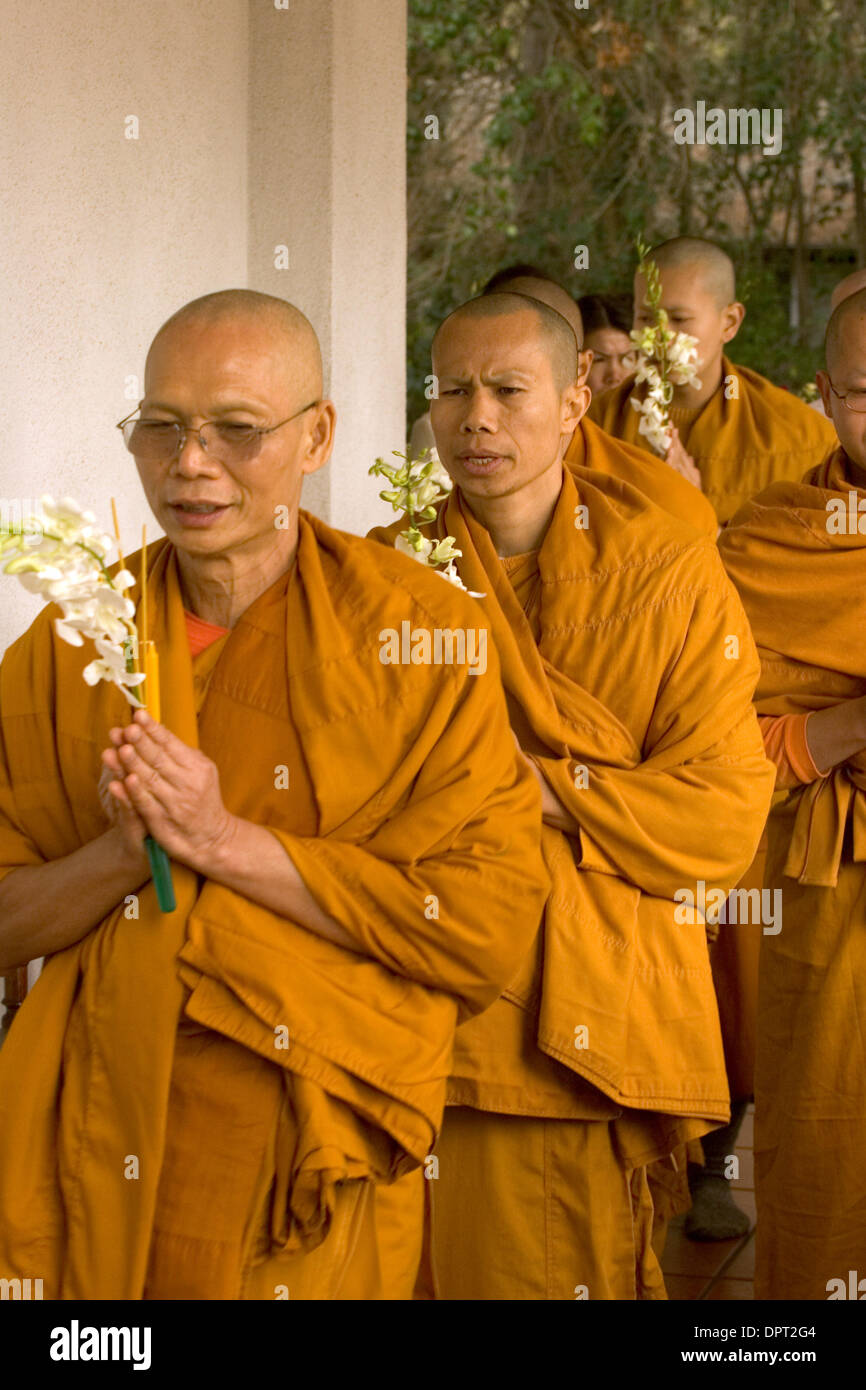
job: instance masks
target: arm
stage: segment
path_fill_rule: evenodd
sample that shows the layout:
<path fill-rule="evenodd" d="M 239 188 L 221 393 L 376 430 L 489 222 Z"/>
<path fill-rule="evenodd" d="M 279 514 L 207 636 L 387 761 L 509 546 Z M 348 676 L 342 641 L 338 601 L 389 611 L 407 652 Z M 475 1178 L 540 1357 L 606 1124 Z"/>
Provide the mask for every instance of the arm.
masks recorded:
<path fill-rule="evenodd" d="M 57 952 L 77 942 L 93 928 L 128 894 L 134 892 L 150 875 L 146 853 L 133 851 L 116 825 L 102 835 L 68 855 L 40 866 L 25 866 L 12 869 L 0 883 L 0 970 L 8 971 L 35 958 Z"/>
<path fill-rule="evenodd" d="M 605 763 L 598 739 L 570 758 L 534 757 L 554 795 L 579 828 L 580 867 L 619 876 L 651 895 L 666 897 L 698 877 L 720 887 L 734 884 L 752 860 L 768 810 L 774 785 L 774 768 L 766 759 L 751 700 L 758 673 L 757 655 L 741 607 L 730 584 L 719 577 L 695 598 L 676 657 L 658 692 L 655 710 L 644 740 L 644 757 L 632 768 Z M 738 636 L 740 656 L 729 661 L 724 655 L 729 635 Z M 587 766 L 586 785 L 573 783 L 576 763 Z"/>
<path fill-rule="evenodd" d="M 151 832 L 172 856 L 213 880 L 214 888 L 231 887 L 285 921 L 284 949 L 291 952 L 291 929 L 300 928 L 436 990 L 455 993 L 468 1013 L 488 1006 L 512 977 L 537 931 L 549 885 L 540 852 L 539 796 L 534 782 L 516 755 L 497 669 L 492 662 L 483 678 L 468 677 L 459 692 L 442 693 L 451 706 L 413 784 L 411 797 L 361 845 L 330 838 L 308 838 L 238 820 L 222 804 L 216 765 L 139 711 L 129 728 L 111 732 L 116 749 L 103 754 L 107 766 L 126 770 L 110 787 L 114 796 L 131 798 Z M 201 900 L 209 899 L 213 889 L 207 884 Z"/>
<path fill-rule="evenodd" d="M 540 789 L 542 801 L 542 818 L 543 822 L 562 832 L 579 839 L 580 826 L 574 815 L 555 793 L 540 768 L 534 756 L 523 753 L 523 757 L 535 777 Z"/>
<path fill-rule="evenodd" d="M 822 773 L 832 769 L 866 748 L 866 696 L 860 696 L 809 714 L 806 726 L 806 742 L 814 764 Z"/>

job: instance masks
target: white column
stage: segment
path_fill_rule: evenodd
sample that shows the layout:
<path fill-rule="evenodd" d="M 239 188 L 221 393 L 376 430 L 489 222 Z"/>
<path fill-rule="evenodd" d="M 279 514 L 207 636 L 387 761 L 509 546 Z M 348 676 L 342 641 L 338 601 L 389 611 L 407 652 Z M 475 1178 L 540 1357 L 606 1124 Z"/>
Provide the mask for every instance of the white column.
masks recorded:
<path fill-rule="evenodd" d="M 334 456 L 325 471 L 305 481 L 303 505 L 337 527 L 359 533 L 394 515 L 377 497 L 379 482 L 366 475 L 375 458 L 405 446 L 405 321 L 406 235 L 405 185 L 406 0 L 343 0 L 329 5 L 317 0 L 287 0 L 288 9 L 258 2 L 250 5 L 249 227 L 249 286 L 290 300 L 308 316 L 319 334 L 338 422 Z M 277 249 L 287 247 L 288 268 L 276 268 L 285 255 Z"/>

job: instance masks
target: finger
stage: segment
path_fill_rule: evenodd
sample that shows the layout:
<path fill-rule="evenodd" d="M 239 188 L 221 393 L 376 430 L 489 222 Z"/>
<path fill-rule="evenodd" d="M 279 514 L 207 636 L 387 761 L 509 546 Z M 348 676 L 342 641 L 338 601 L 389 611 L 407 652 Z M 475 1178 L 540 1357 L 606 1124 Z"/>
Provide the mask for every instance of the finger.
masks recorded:
<path fill-rule="evenodd" d="M 107 789 L 111 796 L 119 807 L 128 807 L 131 805 L 123 782 L 119 780 L 115 779 L 107 783 Z"/>
<path fill-rule="evenodd" d="M 171 795 L 171 788 L 161 770 L 154 767 L 139 755 L 138 750 L 125 743 L 118 753 L 124 768 L 124 785 L 129 789 L 134 804 L 138 807 L 139 803 L 133 792 L 146 793 L 154 804 L 158 803 L 167 810 L 168 799 Z"/>
<path fill-rule="evenodd" d="M 192 749 L 163 724 L 155 720 L 144 710 L 137 710 L 134 716 L 133 727 L 138 727 L 151 742 L 166 751 L 174 761 L 183 766 L 190 767 L 194 766 L 194 755 L 197 750 Z"/>
<path fill-rule="evenodd" d="M 114 749 L 107 749 L 102 752 L 101 757 L 103 765 L 102 771 L 104 776 L 106 771 L 111 773 L 116 777 L 122 778 L 125 771 L 119 759 L 118 752 Z"/>
<path fill-rule="evenodd" d="M 167 810 L 151 786 L 146 785 L 137 773 L 129 773 L 123 784 L 123 789 L 131 806 L 148 827 L 164 818 Z M 157 832 L 152 830 L 153 835 L 158 838 Z"/>
<path fill-rule="evenodd" d="M 122 783 L 116 782 L 110 784 L 109 790 L 111 791 L 118 819 L 126 824 L 147 831 L 148 827 L 146 822 L 133 805 Z"/>
<path fill-rule="evenodd" d="M 150 731 L 136 726 L 132 731 L 131 741 L 125 742 L 119 751 L 124 766 L 128 771 L 135 766 L 147 783 L 149 769 L 156 773 L 168 784 L 177 789 L 188 785 L 191 768 L 178 763 L 172 756 L 170 751 L 156 742 L 151 736 Z"/>

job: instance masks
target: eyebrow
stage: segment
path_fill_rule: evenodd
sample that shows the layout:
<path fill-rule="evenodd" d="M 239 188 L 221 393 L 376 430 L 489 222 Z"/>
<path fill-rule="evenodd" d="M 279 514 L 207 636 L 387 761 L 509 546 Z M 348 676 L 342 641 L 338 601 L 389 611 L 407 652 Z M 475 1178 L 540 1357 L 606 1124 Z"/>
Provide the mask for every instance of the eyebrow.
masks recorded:
<path fill-rule="evenodd" d="M 486 376 L 485 380 L 495 383 L 505 377 L 515 377 L 530 382 L 535 379 L 534 374 L 525 370 L 517 368 L 504 368 L 497 372 Z M 461 375 L 447 372 L 440 374 L 440 380 L 456 381 L 461 383 L 470 379 L 470 375 Z"/>
<path fill-rule="evenodd" d="M 214 408 L 213 415 L 220 415 L 235 411 L 244 411 L 255 414 L 263 414 L 267 413 L 262 407 L 250 404 L 249 402 L 238 401 L 224 403 Z M 153 401 L 148 401 L 147 408 L 151 410 L 159 410 L 182 418 L 182 414 L 175 406 L 161 402 Z"/>

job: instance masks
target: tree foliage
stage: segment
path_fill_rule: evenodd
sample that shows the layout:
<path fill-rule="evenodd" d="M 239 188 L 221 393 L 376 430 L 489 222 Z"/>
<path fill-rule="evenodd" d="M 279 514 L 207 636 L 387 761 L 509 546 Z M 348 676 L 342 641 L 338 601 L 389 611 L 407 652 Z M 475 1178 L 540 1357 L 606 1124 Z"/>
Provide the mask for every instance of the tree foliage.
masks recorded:
<path fill-rule="evenodd" d="M 474 293 L 499 266 L 517 260 L 539 263 L 578 294 L 631 287 L 637 234 L 644 231 L 651 241 L 682 233 L 709 236 L 730 251 L 738 268 L 738 293 L 749 309 L 735 356 L 792 388 L 813 376 L 830 287 L 855 264 L 866 264 L 866 125 L 863 118 L 866 5 L 857 0 L 643 0 L 591 1 L 579 11 L 572 0 L 410 0 L 408 125 L 410 418 L 426 409 L 423 389 L 433 328 L 454 305 Z M 676 144 L 673 112 L 701 101 L 710 107 L 782 110 L 783 148 L 772 157 L 751 146 Z M 578 246 L 588 247 L 589 268 L 575 269 Z"/>

